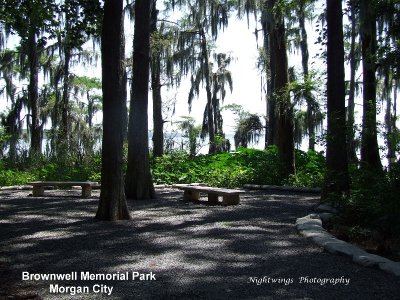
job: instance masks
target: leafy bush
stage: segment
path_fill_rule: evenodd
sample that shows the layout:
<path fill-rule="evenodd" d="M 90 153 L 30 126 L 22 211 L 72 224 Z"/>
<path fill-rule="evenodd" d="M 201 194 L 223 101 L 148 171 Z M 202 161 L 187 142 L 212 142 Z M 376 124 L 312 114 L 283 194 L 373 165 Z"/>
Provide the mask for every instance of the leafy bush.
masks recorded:
<path fill-rule="evenodd" d="M 293 176 L 292 174 L 287 181 L 287 184 L 291 186 L 306 187 L 322 187 L 324 182 L 325 164 L 325 159 L 323 155 L 314 151 L 310 150 L 307 152 L 296 150 L 295 154 L 296 172 Z"/>
<path fill-rule="evenodd" d="M 192 157 L 183 152 L 174 152 L 155 159 L 152 164 L 153 176 L 155 183 L 162 184 L 202 182 L 213 186 L 234 187 L 241 186 L 246 183 L 253 184 L 264 184 L 279 185 L 290 181 L 280 176 L 280 168 L 277 148 L 273 146 L 265 150 L 259 150 L 244 148 L 237 149 L 237 151 L 228 153 L 227 152 L 210 155 L 201 155 Z M 300 161 L 296 164 L 300 173 L 296 179 L 297 186 L 318 186 L 322 182 L 324 166 L 324 160 L 323 156 L 314 152 L 308 154 L 298 150 L 297 155 Z"/>
<path fill-rule="evenodd" d="M 348 226 L 358 226 L 372 230 L 376 230 L 386 236 L 400 236 L 400 223 L 398 222 L 400 215 L 400 168 L 395 165 L 391 172 L 381 173 L 380 174 L 369 172 L 365 170 L 352 170 L 352 188 L 350 196 L 344 201 L 340 216 L 339 222 Z"/>
<path fill-rule="evenodd" d="M 69 180 L 80 181 L 84 181 L 88 180 L 93 181 L 100 181 L 101 163 L 101 159 L 100 155 L 94 155 L 88 157 L 80 163 L 68 162 L 60 162 L 42 159 L 41 161 L 37 161 L 29 167 L 23 170 L 13 169 L 5 167 L 4 164 L 0 164 L 0 186 L 11 185 L 18 185 L 25 184 L 31 181 L 40 180 L 71 181 Z"/>
<path fill-rule="evenodd" d="M 324 159 L 321 155 L 314 152 L 305 153 L 300 151 L 296 151 L 296 162 L 297 174 L 289 179 L 281 177 L 278 152 L 277 148 L 273 146 L 265 150 L 260 150 L 241 148 L 234 152 L 225 152 L 212 155 L 203 155 L 193 156 L 181 151 L 172 152 L 160 157 L 152 158 L 152 171 L 154 182 L 158 184 L 168 184 L 202 182 L 212 186 L 231 187 L 239 187 L 246 183 L 255 184 L 269 184 L 273 185 L 290 184 L 300 186 L 319 186 L 324 168 Z M 3 170 L 0 184 L 4 185 L 17 184 L 23 184 L 33 180 L 54 180 L 67 181 L 72 180 L 83 181 L 87 180 L 94 181 L 100 181 L 101 175 L 101 156 L 97 153 L 78 162 L 72 160 L 65 162 L 47 160 L 36 162 L 35 166 L 24 171 L 17 171 Z M 0 165 L 0 170 L 5 169 Z"/>
<path fill-rule="evenodd" d="M 31 173 L 31 172 L 22 171 L 6 170 L 0 170 L 0 186 L 4 186 L 19 185 L 25 184 L 31 181 L 35 181 L 37 179 L 36 175 Z"/>

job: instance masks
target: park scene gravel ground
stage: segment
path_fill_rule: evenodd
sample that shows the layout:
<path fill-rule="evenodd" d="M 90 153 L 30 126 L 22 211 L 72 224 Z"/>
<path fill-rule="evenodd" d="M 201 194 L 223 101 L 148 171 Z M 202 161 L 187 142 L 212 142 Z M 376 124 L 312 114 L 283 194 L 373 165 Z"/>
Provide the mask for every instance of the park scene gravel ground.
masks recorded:
<path fill-rule="evenodd" d="M 79 190 L 47 190 L 44 197 L 31 197 L 29 190 L 16 191 L 12 190 L 0 191 L 0 299 L 107 299 L 400 299 L 400 278 L 377 269 L 364 267 L 353 263 L 348 257 L 328 253 L 298 233 L 295 226 L 296 219 L 313 213 L 319 202 L 318 194 L 298 194 L 280 191 L 245 191 L 241 196 L 241 204 L 232 206 L 208 205 L 205 196 L 197 203 L 183 201 L 183 192 L 166 187 L 157 189 L 158 199 L 147 201 L 128 201 L 132 221 L 102 222 L 94 219 L 100 192 L 95 190 L 90 198 L 81 198 Z M 23 280 L 23 274 L 67 274 L 75 271 L 79 277 L 75 280 Z M 117 274 L 120 280 L 82 280 L 81 271 L 85 274 Z M 87 287 L 90 292 L 71 295 L 71 291 L 63 293 L 51 292 L 50 287 L 58 284 L 59 290 L 67 287 Z M 120 277 L 128 272 L 127 281 Z"/>

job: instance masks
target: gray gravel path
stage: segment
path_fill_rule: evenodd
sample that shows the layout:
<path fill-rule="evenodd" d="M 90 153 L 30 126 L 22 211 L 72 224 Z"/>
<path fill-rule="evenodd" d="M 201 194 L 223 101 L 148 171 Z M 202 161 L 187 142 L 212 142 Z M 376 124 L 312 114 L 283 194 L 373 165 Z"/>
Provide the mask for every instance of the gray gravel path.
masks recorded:
<path fill-rule="evenodd" d="M 376 299 L 400 299 L 400 282 L 399 278 L 375 269 L 354 265 L 349 258 L 330 254 L 298 234 L 295 227 L 296 219 L 312 212 L 318 202 L 318 196 L 303 194 L 298 195 L 281 192 L 249 191 L 242 195 L 240 205 L 227 207 L 182 202 L 182 191 L 165 188 L 158 190 L 159 200 L 128 202 L 133 220 L 113 223 L 94 220 L 99 195 L 97 190 L 91 199 L 81 199 L 79 190 L 63 191 L 47 191 L 52 195 L 41 198 L 26 197 L 30 191 L 0 191 L 0 297 L 36 293 L 45 299 Z M 77 272 L 89 272 L 95 274 L 129 274 L 129 280 L 65 281 L 22 281 L 22 272 L 42 274 Z M 87 294 L 50 294 L 50 284 L 62 286 L 87 286 L 91 291 Z M 132 272 L 153 273 L 156 280 L 132 280 Z M 113 287 L 112 295 L 94 293 L 92 289 L 95 285 Z M 323 284 L 324 278 L 341 280 L 336 284 L 330 282 Z"/>

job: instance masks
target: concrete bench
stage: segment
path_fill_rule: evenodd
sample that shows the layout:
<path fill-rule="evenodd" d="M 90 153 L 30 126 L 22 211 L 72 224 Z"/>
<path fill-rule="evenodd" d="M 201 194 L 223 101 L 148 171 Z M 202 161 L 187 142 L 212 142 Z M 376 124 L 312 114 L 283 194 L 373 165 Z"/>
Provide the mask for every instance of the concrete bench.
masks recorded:
<path fill-rule="evenodd" d="M 47 186 L 64 187 L 81 186 L 82 188 L 82 197 L 89 197 L 91 196 L 92 186 L 96 184 L 95 182 L 79 182 L 71 181 L 67 182 L 59 181 L 38 181 L 34 182 L 28 183 L 33 186 L 32 195 L 34 197 L 40 197 L 44 196 L 44 188 Z"/>
<path fill-rule="evenodd" d="M 206 186 L 202 185 L 197 185 L 177 184 L 172 187 L 185 191 L 184 192 L 184 200 L 193 201 L 198 201 L 200 197 L 200 192 L 207 193 L 208 195 L 208 202 L 211 204 L 218 204 L 218 196 L 223 196 L 222 203 L 225 205 L 232 205 L 239 204 L 240 200 L 240 195 L 243 191 L 239 190 L 220 188 Z"/>

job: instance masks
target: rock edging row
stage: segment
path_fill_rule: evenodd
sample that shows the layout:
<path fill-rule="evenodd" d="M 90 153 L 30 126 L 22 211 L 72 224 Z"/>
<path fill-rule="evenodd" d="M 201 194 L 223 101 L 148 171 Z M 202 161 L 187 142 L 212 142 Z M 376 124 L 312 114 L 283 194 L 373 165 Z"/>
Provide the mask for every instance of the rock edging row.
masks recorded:
<path fill-rule="evenodd" d="M 296 227 L 300 234 L 308 238 L 332 254 L 340 254 L 350 256 L 353 262 L 366 267 L 375 267 L 392 274 L 400 277 L 400 263 L 392 261 L 386 258 L 366 252 L 358 247 L 338 239 L 326 231 L 322 226 L 322 219 L 328 217 L 332 214 L 329 212 L 324 212 L 320 214 L 311 214 L 296 220 Z"/>

